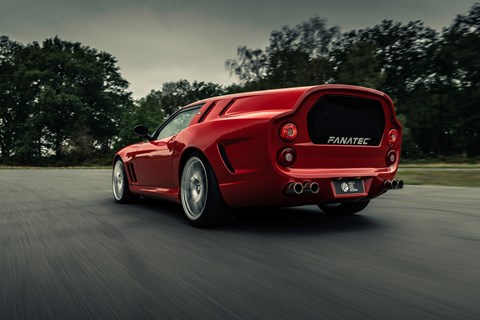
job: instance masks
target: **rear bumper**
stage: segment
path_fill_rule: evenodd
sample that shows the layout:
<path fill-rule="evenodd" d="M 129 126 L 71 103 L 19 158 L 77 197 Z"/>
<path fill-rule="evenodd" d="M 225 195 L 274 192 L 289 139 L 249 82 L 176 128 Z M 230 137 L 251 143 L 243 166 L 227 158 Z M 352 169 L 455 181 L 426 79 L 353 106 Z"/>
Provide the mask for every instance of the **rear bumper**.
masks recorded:
<path fill-rule="evenodd" d="M 392 180 L 396 173 L 396 167 L 378 169 L 368 168 L 342 169 L 298 169 L 292 170 L 288 173 L 271 171 L 267 174 L 264 172 L 250 172 L 238 175 L 235 182 L 220 184 L 220 189 L 226 203 L 230 206 L 234 207 L 257 206 L 287 206 L 306 205 L 326 203 L 346 202 L 371 199 L 379 196 L 389 190 L 384 186 L 385 180 Z M 333 180 L 346 178 L 363 180 L 364 192 L 355 194 L 337 194 L 333 184 Z M 296 182 L 303 183 L 309 182 L 313 182 L 317 183 L 319 188 L 318 193 L 306 192 L 299 194 L 291 195 L 287 195 L 286 189 L 290 183 Z"/>

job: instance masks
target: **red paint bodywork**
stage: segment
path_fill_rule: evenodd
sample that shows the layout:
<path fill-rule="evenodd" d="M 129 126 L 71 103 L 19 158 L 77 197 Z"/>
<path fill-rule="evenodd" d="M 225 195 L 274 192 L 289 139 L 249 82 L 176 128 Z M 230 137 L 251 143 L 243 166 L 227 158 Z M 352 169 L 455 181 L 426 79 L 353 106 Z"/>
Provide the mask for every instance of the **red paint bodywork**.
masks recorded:
<path fill-rule="evenodd" d="M 206 99 L 192 104 L 187 107 L 204 103 L 199 113 L 195 115 L 188 127 L 174 136 L 165 139 L 131 145 L 119 151 L 116 156 L 121 158 L 126 165 L 130 189 L 135 194 L 158 197 L 180 202 L 179 187 L 182 166 L 191 151 L 196 150 L 202 153 L 209 161 L 217 178 L 223 199 L 229 206 L 236 207 L 264 205 L 284 206 L 338 202 L 374 198 L 386 192 L 383 186 L 384 179 L 394 179 L 398 166 L 401 144 L 401 125 L 396 117 L 392 101 L 386 94 L 372 89 L 343 85 L 321 85 L 315 86 L 244 93 Z M 379 146 L 313 144 L 310 140 L 307 128 L 307 112 L 320 97 L 327 94 L 343 95 L 377 100 L 382 104 L 385 118 L 385 126 L 382 140 Z M 353 195 L 335 195 L 332 180 L 339 178 L 364 178 L 365 193 Z M 319 194 L 304 194 L 296 196 L 286 196 L 284 191 L 288 182 L 316 181 L 320 188 Z M 293 147 L 297 154 L 297 161 L 290 167 L 284 167 L 278 163 L 277 152 L 285 146 Z M 292 142 L 286 142 L 280 139 L 279 132 L 281 125 L 291 121 L 297 125 L 299 136 Z M 385 159 L 388 150 L 394 150 L 398 158 L 393 165 L 388 166 Z M 234 171 L 230 172 L 220 154 L 219 145 L 223 147 Z M 388 132 L 392 129 L 398 130 L 398 137 L 395 143 L 389 143 Z"/>

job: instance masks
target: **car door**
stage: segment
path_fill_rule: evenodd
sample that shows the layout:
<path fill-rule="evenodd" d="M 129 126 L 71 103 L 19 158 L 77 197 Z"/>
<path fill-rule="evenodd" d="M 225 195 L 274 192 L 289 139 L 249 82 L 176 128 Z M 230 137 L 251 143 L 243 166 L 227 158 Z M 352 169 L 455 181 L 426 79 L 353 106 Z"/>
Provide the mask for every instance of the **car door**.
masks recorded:
<path fill-rule="evenodd" d="M 159 187 L 168 188 L 171 183 L 171 172 L 172 146 L 174 137 L 172 136 L 167 138 L 159 140 L 155 140 L 142 144 L 135 153 L 135 160 L 137 174 L 139 185 L 151 187 Z"/>
<path fill-rule="evenodd" d="M 137 169 L 138 180 L 140 185 L 148 187 L 165 188 L 173 188 L 173 146 L 177 133 L 181 131 L 187 127 L 201 106 L 196 106 L 180 110 L 169 118 L 156 132 L 152 140 L 141 145 L 135 153 L 135 161 Z"/>

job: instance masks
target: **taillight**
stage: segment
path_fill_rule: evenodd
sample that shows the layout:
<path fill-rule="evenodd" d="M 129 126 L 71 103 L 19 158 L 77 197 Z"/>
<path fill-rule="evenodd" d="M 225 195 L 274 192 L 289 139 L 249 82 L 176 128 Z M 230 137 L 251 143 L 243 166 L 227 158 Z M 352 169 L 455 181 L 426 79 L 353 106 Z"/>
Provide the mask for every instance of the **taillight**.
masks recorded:
<path fill-rule="evenodd" d="M 395 129 L 393 129 L 389 131 L 388 135 L 389 143 L 395 143 L 398 137 L 398 131 Z"/>
<path fill-rule="evenodd" d="M 281 139 L 288 142 L 292 141 L 297 137 L 298 133 L 297 126 L 293 123 L 290 122 L 290 123 L 283 124 L 280 130 L 280 135 Z"/>
<path fill-rule="evenodd" d="M 287 147 L 282 149 L 281 149 L 278 154 L 278 160 L 281 165 L 287 167 L 292 165 L 296 160 L 296 153 L 294 149 L 289 147 Z"/>
<path fill-rule="evenodd" d="M 397 159 L 397 155 L 395 151 L 393 150 L 389 150 L 386 156 L 386 162 L 388 166 L 389 166 L 393 165 L 396 161 Z"/>

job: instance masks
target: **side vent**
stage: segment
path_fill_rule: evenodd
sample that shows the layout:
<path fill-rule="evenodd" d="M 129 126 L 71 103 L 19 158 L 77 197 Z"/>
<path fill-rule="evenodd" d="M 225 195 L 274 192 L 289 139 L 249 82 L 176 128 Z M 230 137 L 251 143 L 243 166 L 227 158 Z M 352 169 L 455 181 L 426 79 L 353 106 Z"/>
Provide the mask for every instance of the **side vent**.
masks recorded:
<path fill-rule="evenodd" d="M 228 159 L 226 151 L 224 147 L 220 144 L 219 143 L 218 148 L 219 152 L 222 159 L 226 167 L 231 173 L 235 173 L 235 170 L 232 165 L 229 159 Z"/>
<path fill-rule="evenodd" d="M 210 105 L 204 112 L 201 116 L 201 117 L 198 122 L 199 123 L 203 122 L 210 112 L 215 106 L 217 103 L 217 101 L 214 101 L 214 102 L 210 104 Z"/>
<path fill-rule="evenodd" d="M 233 99 L 223 108 L 223 109 L 219 114 L 219 116 L 223 116 L 227 111 L 235 102 L 237 100 Z"/>
<path fill-rule="evenodd" d="M 132 163 L 128 163 L 128 167 L 130 176 L 133 183 L 138 183 L 137 177 L 135 171 L 134 165 Z"/>

